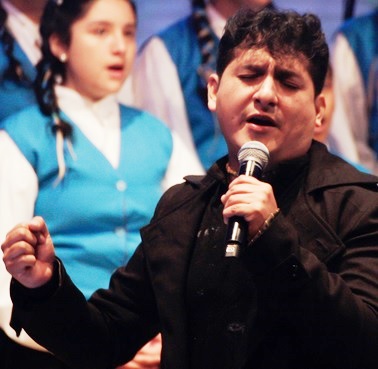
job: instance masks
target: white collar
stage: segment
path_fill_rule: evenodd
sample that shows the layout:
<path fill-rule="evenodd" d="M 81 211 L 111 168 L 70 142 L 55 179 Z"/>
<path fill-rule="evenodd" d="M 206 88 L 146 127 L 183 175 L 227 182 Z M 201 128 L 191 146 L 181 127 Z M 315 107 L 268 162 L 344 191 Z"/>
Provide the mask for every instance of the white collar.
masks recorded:
<path fill-rule="evenodd" d="M 70 88 L 59 85 L 55 85 L 55 91 L 58 101 L 58 105 L 63 112 L 67 114 L 76 124 L 75 116 L 78 116 L 78 113 L 85 111 L 92 111 L 96 116 L 103 126 L 109 123 L 108 118 L 112 116 L 115 112 L 119 112 L 119 106 L 115 95 L 109 95 L 100 100 L 94 102 L 84 97 L 74 90 Z"/>
<path fill-rule="evenodd" d="M 115 94 L 110 95 L 98 101 L 94 102 L 87 99 L 74 90 L 60 85 L 55 85 L 55 91 L 59 108 L 70 118 L 81 131 L 103 154 L 115 168 L 119 166 L 120 148 L 121 143 L 120 130 L 121 123 L 119 103 Z"/>

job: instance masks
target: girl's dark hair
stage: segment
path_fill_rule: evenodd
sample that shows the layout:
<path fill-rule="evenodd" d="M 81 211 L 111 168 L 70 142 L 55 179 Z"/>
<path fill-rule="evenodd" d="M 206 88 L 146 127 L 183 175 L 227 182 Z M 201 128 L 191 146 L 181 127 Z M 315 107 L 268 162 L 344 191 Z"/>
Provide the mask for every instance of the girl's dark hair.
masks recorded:
<path fill-rule="evenodd" d="M 298 58 L 303 57 L 308 61 L 308 70 L 313 82 L 316 96 L 320 93 L 323 87 L 328 66 L 329 60 L 329 51 L 324 33 L 322 32 L 320 20 L 316 15 L 310 14 L 301 15 L 294 11 L 285 11 L 281 12 L 267 9 L 256 13 L 247 9 L 241 9 L 227 21 L 224 34 L 220 42 L 217 61 L 217 72 L 220 77 L 227 66 L 235 57 L 235 49 L 266 48 L 273 57 L 283 57 L 286 55 L 291 55 Z"/>
<path fill-rule="evenodd" d="M 54 117 L 55 128 L 62 131 L 64 136 L 69 136 L 71 133 L 71 128 L 69 124 L 61 119 L 54 90 L 54 86 L 59 79 L 64 81 L 66 75 L 65 64 L 52 54 L 50 47 L 49 39 L 52 35 L 56 35 L 64 45 L 69 45 L 71 40 L 71 27 L 73 23 L 84 15 L 90 5 L 95 0 L 49 0 L 45 8 L 40 23 L 40 30 L 42 41 L 42 57 L 40 61 L 37 65 L 37 76 L 34 85 L 37 100 L 43 114 Z M 127 0 L 131 5 L 136 15 L 136 10 L 135 3 L 131 0 Z"/>
<path fill-rule="evenodd" d="M 0 77 L 0 82 L 7 80 L 17 83 L 31 86 L 32 82 L 28 79 L 23 70 L 21 64 L 13 54 L 15 41 L 14 38 L 6 27 L 6 22 L 8 15 L 3 7 L 0 1 L 0 43 L 1 43 L 8 61 L 8 65 L 3 73 Z"/>
<path fill-rule="evenodd" d="M 196 31 L 197 37 L 201 51 L 202 60 L 201 61 L 201 65 L 205 66 L 210 64 L 213 61 L 210 59 L 214 58 L 214 69 L 215 67 L 215 63 L 216 47 L 213 36 L 207 16 L 205 11 L 206 5 L 205 0 L 192 0 L 192 20 L 195 31 Z"/>
<path fill-rule="evenodd" d="M 51 52 L 49 40 L 52 34 L 56 34 L 63 44 L 69 45 L 70 41 L 70 33 L 71 25 L 84 14 L 89 4 L 92 0 L 66 0 L 62 2 L 55 0 L 50 0 L 47 3 L 40 21 L 40 32 L 42 40 L 42 47 L 41 45 L 42 56 L 40 61 L 37 65 L 37 76 L 34 84 L 34 88 L 38 104 L 43 114 L 54 117 L 54 130 L 61 130 L 64 136 L 70 136 L 72 129 L 70 125 L 61 118 L 54 90 L 54 86 L 58 79 L 65 79 L 65 65 L 57 58 Z"/>

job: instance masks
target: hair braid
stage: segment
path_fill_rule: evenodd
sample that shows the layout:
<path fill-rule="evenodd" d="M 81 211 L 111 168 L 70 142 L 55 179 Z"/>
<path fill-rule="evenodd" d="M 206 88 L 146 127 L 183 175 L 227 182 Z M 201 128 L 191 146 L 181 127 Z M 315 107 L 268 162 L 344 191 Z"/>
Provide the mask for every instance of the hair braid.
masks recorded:
<path fill-rule="evenodd" d="M 52 126 L 52 130 L 56 137 L 56 152 L 58 164 L 58 176 L 55 182 L 55 186 L 64 178 L 66 171 L 66 165 L 64 155 L 64 142 L 65 138 L 71 139 L 72 133 L 72 126 L 61 118 L 60 110 L 57 103 L 57 100 L 54 88 L 56 82 L 57 76 L 53 71 L 50 60 L 43 58 L 37 66 L 37 76 L 34 87 L 36 96 L 40 109 L 44 115 L 51 116 L 53 125 Z M 67 143 L 71 146 L 71 140 Z"/>
<path fill-rule="evenodd" d="M 42 60 L 37 66 L 37 76 L 34 87 L 37 101 L 41 110 L 44 115 L 53 117 L 54 123 L 53 129 L 55 133 L 56 130 L 61 130 L 64 136 L 70 136 L 72 132 L 72 128 L 71 125 L 60 118 L 60 111 L 57 103 L 57 99 L 55 94 L 54 87 L 56 83 L 57 76 L 54 72 L 50 62 L 46 60 Z"/>
<path fill-rule="evenodd" d="M 49 42 L 49 38 L 55 29 L 59 4 L 50 0 L 47 4 L 41 20 L 40 32 L 42 39 L 42 47 L 41 45 L 42 58 L 36 67 L 37 71 L 37 75 L 34 84 L 35 95 L 41 111 L 44 115 L 52 117 L 52 130 L 56 137 L 56 152 L 58 164 L 58 175 L 55 184 L 56 186 L 64 177 L 66 172 L 65 149 L 65 138 L 68 139 L 67 143 L 72 155 L 73 151 L 71 142 L 72 130 L 72 126 L 62 118 L 54 88 L 58 80 L 65 77 L 65 66 L 51 53 Z"/>
<path fill-rule="evenodd" d="M 54 121 L 53 129 L 56 133 L 57 130 L 61 131 L 64 137 L 71 135 L 72 131 L 71 125 L 60 118 L 60 110 L 57 103 L 54 87 L 59 78 L 64 78 L 64 66 L 51 52 L 49 44 L 49 39 L 52 33 L 53 28 L 53 24 L 55 20 L 55 14 L 57 6 L 54 2 L 48 2 L 44 14 L 42 18 L 40 31 L 42 39 L 42 47 L 41 45 L 42 58 L 36 67 L 37 71 L 37 75 L 34 84 L 34 88 L 38 104 L 43 114 L 52 117 Z"/>
<path fill-rule="evenodd" d="M 205 0 L 192 0 L 192 23 L 197 35 L 198 40 L 201 53 L 201 63 L 197 70 L 198 73 L 201 79 L 200 93 L 206 105 L 207 103 L 207 82 L 210 74 L 215 71 L 216 59 L 216 42 L 208 20 L 205 8 L 206 8 L 206 4 Z"/>

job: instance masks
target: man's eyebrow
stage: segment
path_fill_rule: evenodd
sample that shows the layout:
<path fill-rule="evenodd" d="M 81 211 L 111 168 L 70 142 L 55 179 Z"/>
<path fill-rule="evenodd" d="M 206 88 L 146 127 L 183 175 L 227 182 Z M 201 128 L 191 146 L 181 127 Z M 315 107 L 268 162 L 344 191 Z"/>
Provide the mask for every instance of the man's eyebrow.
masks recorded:
<path fill-rule="evenodd" d="M 292 70 L 288 69 L 281 68 L 277 68 L 274 73 L 277 78 L 284 79 L 297 78 L 302 79 L 301 74 L 298 73 Z"/>
<path fill-rule="evenodd" d="M 290 68 L 278 65 L 274 69 L 274 74 L 275 78 L 283 80 L 290 79 L 302 80 L 303 78 L 301 74 L 296 71 Z M 254 73 L 261 74 L 265 73 L 267 66 L 267 64 L 263 62 L 253 62 L 253 61 L 244 64 L 240 66 L 240 70 L 249 71 Z"/>
<path fill-rule="evenodd" d="M 260 63 L 250 63 L 242 65 L 241 64 L 241 68 L 246 70 L 256 72 L 260 71 L 264 71 L 266 68 L 264 64 Z"/>

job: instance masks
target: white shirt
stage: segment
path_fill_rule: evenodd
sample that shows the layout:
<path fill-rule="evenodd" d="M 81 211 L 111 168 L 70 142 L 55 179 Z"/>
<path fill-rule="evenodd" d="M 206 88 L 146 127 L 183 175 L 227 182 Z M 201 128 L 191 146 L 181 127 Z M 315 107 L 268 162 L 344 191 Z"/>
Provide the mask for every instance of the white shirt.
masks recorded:
<path fill-rule="evenodd" d="M 4 9 L 8 15 L 6 23 L 7 28 L 8 28 L 13 36 L 27 56 L 33 65 L 37 64 L 41 57 L 40 44 L 41 46 L 41 39 L 39 31 L 39 25 L 35 23 L 23 13 L 14 6 L 7 0 L 3 0 L 2 5 Z"/>
<path fill-rule="evenodd" d="M 333 68 L 333 81 L 335 100 L 335 108 L 332 119 L 329 141 L 331 145 L 331 149 L 352 162 L 356 162 L 361 164 L 374 173 L 378 175 L 378 162 L 376 154 L 368 145 L 369 129 L 369 120 L 367 114 L 367 102 L 363 79 L 356 57 L 347 40 L 343 34 L 337 34 L 333 47 L 331 60 Z"/>

